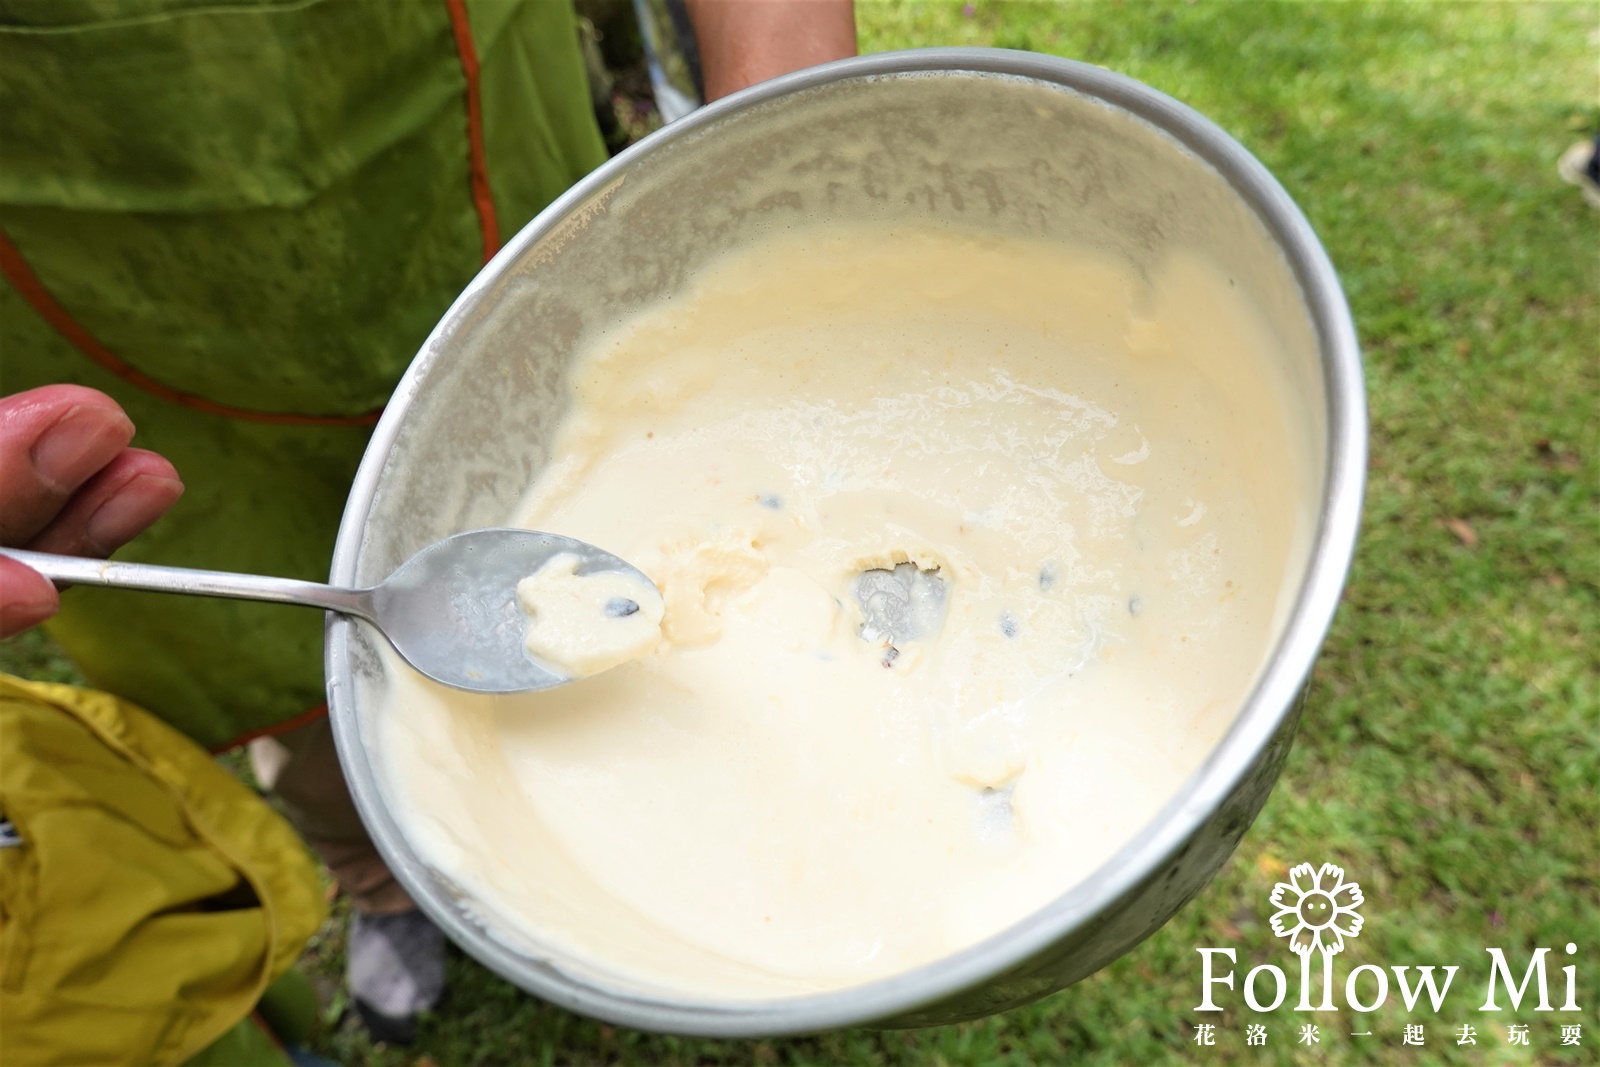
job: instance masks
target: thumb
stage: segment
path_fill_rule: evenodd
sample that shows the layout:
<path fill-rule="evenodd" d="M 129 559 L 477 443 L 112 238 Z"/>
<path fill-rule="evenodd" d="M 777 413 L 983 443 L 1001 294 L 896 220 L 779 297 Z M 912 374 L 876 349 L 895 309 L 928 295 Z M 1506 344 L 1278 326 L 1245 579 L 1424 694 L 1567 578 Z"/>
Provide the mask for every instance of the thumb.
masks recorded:
<path fill-rule="evenodd" d="M 54 615 L 59 607 L 59 597 L 53 583 L 28 567 L 7 556 L 0 555 L 0 638 L 8 638 L 39 624 Z"/>

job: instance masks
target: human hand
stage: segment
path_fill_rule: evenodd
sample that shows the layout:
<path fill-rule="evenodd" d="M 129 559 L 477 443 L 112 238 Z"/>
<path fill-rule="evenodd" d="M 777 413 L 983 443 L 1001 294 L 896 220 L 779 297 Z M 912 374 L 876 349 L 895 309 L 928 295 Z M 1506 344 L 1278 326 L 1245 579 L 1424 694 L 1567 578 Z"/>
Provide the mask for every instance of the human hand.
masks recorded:
<path fill-rule="evenodd" d="M 698 44 L 707 103 L 767 79 L 828 61 L 857 55 L 853 0 L 687 0 Z"/>
<path fill-rule="evenodd" d="M 72 555 L 105 557 L 148 527 L 182 496 L 184 487 L 171 463 L 153 452 L 128 447 L 135 427 L 116 402 L 93 388 L 55 384 L 0 398 L 0 546 Z M 59 610 L 58 592 L 49 580 L 12 559 L 0 556 L 0 637 L 9 637 L 40 623 Z"/>

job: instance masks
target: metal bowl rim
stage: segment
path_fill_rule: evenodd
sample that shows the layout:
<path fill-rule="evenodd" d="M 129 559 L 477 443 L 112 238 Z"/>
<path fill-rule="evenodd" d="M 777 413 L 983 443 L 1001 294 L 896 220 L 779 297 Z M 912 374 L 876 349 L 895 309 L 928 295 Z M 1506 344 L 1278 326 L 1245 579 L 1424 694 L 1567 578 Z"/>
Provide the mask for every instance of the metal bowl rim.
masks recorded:
<path fill-rule="evenodd" d="M 1223 738 L 1162 811 L 1099 869 L 1042 909 L 968 949 L 900 974 L 855 987 L 793 997 L 746 1000 L 675 999 L 583 983 L 505 947 L 425 891 L 424 869 L 383 803 L 373 768 L 364 751 L 347 664 L 351 619 L 330 614 L 325 638 L 330 717 L 339 756 L 358 809 L 388 865 L 426 913 L 475 958 L 514 984 L 564 1008 L 624 1026 L 688 1035 L 733 1038 L 813 1032 L 895 1017 L 955 996 L 1048 951 L 1051 945 L 1107 909 L 1167 863 L 1234 791 L 1290 714 L 1333 618 L 1354 551 L 1365 480 L 1367 416 L 1358 339 L 1335 269 L 1303 214 L 1265 167 L 1239 143 L 1203 115 L 1143 83 L 1093 65 L 1035 53 L 983 48 L 936 48 L 891 52 L 842 60 L 773 79 L 695 111 L 616 156 L 570 188 L 507 242 L 450 306 L 403 377 L 370 440 L 350 492 L 333 556 L 330 582 L 353 585 L 365 526 L 387 458 L 426 373 L 446 349 L 448 336 L 473 316 L 494 286 L 527 249 L 646 157 L 727 117 L 792 93 L 844 81 L 910 74 L 996 75 L 1025 79 L 1068 90 L 1132 114 L 1174 138 L 1220 173 L 1274 236 L 1301 286 L 1320 345 L 1327 402 L 1327 451 L 1322 509 L 1299 595 L 1261 677 Z"/>

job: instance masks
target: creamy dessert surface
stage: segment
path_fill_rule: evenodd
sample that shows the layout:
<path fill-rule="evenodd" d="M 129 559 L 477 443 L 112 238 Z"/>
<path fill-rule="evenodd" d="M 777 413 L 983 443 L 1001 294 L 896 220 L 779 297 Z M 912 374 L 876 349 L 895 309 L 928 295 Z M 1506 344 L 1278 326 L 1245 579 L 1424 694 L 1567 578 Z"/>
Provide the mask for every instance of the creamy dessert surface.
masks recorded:
<path fill-rule="evenodd" d="M 1283 620 L 1311 530 L 1310 472 L 1288 429 L 1272 337 L 1235 286 L 1198 256 L 1173 254 L 1148 278 L 1095 251 L 941 230 L 831 227 L 777 235 L 704 269 L 689 288 L 591 340 L 573 369 L 574 404 L 515 523 L 588 541 L 637 565 L 661 591 L 660 638 L 634 660 L 562 688 L 516 697 L 479 696 L 436 687 L 393 662 L 387 700 L 373 717 L 387 794 L 412 844 L 483 911 L 569 964 L 621 983 L 710 997 L 771 997 L 849 986 L 927 963 L 1021 920 L 1093 871 L 1158 812 L 1233 720 Z M 921 601 L 912 640 L 873 624 L 861 607 L 900 566 Z"/>
<path fill-rule="evenodd" d="M 605 569 L 581 574 L 579 556 L 560 552 L 517 585 L 517 597 L 528 620 L 524 647 L 538 660 L 572 678 L 584 678 L 655 652 L 659 648 L 664 607 L 659 591 L 638 575 Z"/>

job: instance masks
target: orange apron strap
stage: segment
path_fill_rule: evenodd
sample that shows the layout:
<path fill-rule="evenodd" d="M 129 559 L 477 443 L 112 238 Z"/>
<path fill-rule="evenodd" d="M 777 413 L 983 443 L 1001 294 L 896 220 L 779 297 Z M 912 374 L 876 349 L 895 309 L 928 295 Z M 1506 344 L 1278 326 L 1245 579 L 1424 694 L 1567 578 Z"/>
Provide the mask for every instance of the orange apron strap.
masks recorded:
<path fill-rule="evenodd" d="M 211 754 L 216 755 L 238 748 L 257 738 L 282 734 L 306 725 L 328 714 L 328 705 L 323 704 L 279 723 L 249 731 L 221 744 L 208 749 Z"/>
<path fill-rule="evenodd" d="M 350 426 L 375 424 L 381 415 L 382 408 L 356 416 L 326 416 L 263 412 L 223 405 L 193 394 L 179 391 L 144 374 L 122 360 L 103 345 L 84 328 L 55 300 L 5 233 L 0 229 L 0 271 L 30 306 L 54 329 L 85 356 L 129 385 L 169 402 L 205 413 L 254 422 L 287 425 L 320 426 Z"/>
<path fill-rule="evenodd" d="M 498 224 L 490 187 L 484 141 L 479 68 L 475 44 L 472 37 L 464 0 L 444 0 L 449 16 L 456 46 L 466 83 L 465 98 L 467 112 L 471 195 L 480 222 L 483 244 L 483 262 L 488 264 L 500 247 Z"/>

